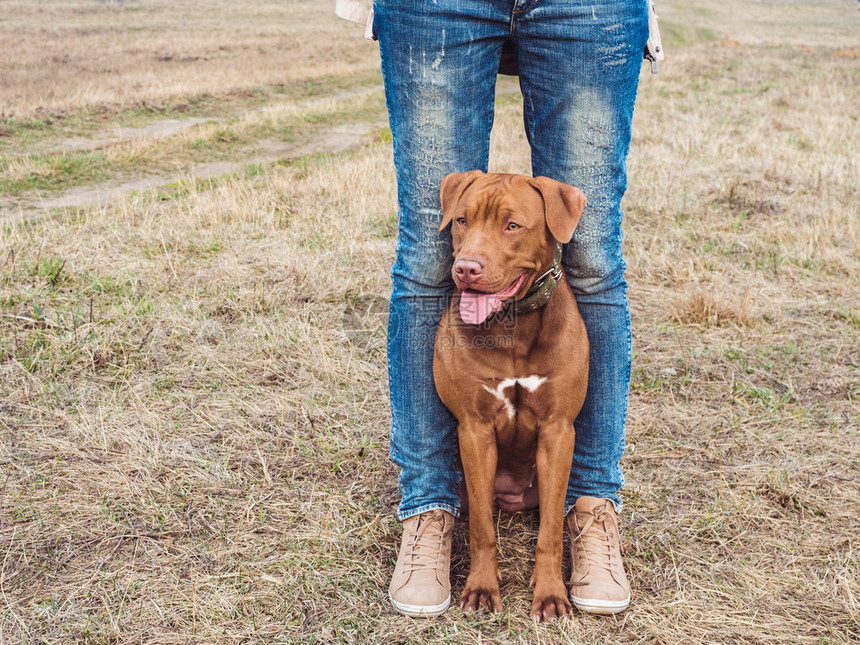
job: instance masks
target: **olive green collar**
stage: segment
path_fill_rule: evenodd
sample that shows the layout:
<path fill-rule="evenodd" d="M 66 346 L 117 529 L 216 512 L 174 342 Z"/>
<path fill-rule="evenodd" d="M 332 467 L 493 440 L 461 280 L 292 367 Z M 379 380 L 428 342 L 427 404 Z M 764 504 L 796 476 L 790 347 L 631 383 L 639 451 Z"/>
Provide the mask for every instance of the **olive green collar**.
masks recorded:
<path fill-rule="evenodd" d="M 535 280 L 525 295 L 520 299 L 506 303 L 499 313 L 516 315 L 534 312 L 541 308 L 549 301 L 557 286 L 558 281 L 562 279 L 564 274 L 561 264 L 562 248 L 559 243 L 552 266 L 543 274 Z"/>

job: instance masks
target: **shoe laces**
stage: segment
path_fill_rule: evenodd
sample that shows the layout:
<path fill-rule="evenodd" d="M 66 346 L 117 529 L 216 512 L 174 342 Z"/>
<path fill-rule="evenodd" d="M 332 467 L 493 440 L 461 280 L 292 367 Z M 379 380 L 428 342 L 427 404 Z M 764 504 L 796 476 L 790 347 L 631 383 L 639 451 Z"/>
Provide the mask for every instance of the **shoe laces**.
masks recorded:
<path fill-rule="evenodd" d="M 426 569 L 436 569 L 442 554 L 442 541 L 444 537 L 444 517 L 441 511 L 434 511 L 430 513 L 422 514 L 419 518 L 415 533 L 409 537 L 407 544 L 407 558 L 404 568 L 405 573 Z"/>
<path fill-rule="evenodd" d="M 612 518 L 605 510 L 605 506 L 601 506 L 588 513 L 578 513 L 574 510 L 574 524 L 578 526 L 580 515 L 587 515 L 587 519 L 573 539 L 574 542 L 579 544 L 579 550 L 585 554 L 586 561 L 590 568 L 596 568 L 604 570 L 614 577 L 615 558 L 616 554 L 613 545 L 613 536 L 611 531 L 606 530 L 606 522 Z M 586 582 L 574 582 L 574 586 L 579 586 L 589 584 Z"/>

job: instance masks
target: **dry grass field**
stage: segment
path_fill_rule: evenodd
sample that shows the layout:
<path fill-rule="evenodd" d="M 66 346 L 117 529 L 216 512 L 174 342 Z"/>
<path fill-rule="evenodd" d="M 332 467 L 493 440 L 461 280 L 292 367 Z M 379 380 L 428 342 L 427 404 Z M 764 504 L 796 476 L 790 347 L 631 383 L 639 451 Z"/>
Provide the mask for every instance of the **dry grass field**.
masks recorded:
<path fill-rule="evenodd" d="M 528 584 L 538 517 L 504 514 L 498 518 L 505 612 L 467 616 L 455 607 L 433 622 L 404 618 L 390 608 L 385 594 L 399 538 L 395 469 L 386 456 L 388 415 L 383 323 L 396 221 L 394 179 L 375 45 L 363 41 L 361 28 L 333 18 L 329 2 L 0 0 L 0 618 L 0 643 L 10 643 L 762 643 L 860 643 L 860 15 L 853 0 L 664 1 L 659 4 L 668 57 L 654 77 L 643 67 L 624 209 L 635 340 L 622 535 L 634 597 L 630 610 L 614 619 L 581 615 L 551 624 L 532 624 Z M 497 103 L 492 169 L 529 172 L 516 85 L 505 78 Z M 49 206 L 69 191 L 99 192 L 141 176 L 160 178 L 154 187 L 60 209 Z M 457 595 L 468 567 L 466 522 L 456 528 L 452 580 Z M 203 178 L 195 169 L 220 162 L 222 170 Z"/>

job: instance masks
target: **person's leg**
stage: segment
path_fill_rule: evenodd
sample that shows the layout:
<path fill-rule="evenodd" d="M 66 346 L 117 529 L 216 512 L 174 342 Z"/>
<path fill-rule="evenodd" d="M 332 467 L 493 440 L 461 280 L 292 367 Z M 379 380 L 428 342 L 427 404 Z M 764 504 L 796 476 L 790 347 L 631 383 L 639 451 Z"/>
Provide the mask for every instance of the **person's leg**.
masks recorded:
<path fill-rule="evenodd" d="M 614 512 L 622 507 L 619 492 L 624 482 L 620 464 L 624 444 L 631 361 L 631 330 L 622 252 L 621 199 L 626 187 L 626 159 L 630 143 L 632 115 L 647 32 L 647 0 L 608 0 L 598 3 L 574 3 L 558 0 L 526 0 L 514 16 L 514 39 L 518 46 L 527 133 L 532 149 L 532 165 L 535 176 L 547 176 L 581 188 L 588 203 L 571 242 L 564 249 L 563 264 L 587 328 L 590 346 L 589 381 L 585 403 L 575 423 L 575 450 L 564 514 L 576 515 L 574 542 L 575 585 L 589 585 L 583 597 L 599 588 L 596 577 L 582 582 L 580 561 L 592 567 L 590 575 L 618 581 L 617 597 L 593 601 L 571 597 L 585 611 L 620 611 L 630 600 L 621 566 Z M 603 563 L 591 557 L 598 551 L 609 554 Z M 610 513 L 600 501 L 609 499 L 614 506 Z"/>
<path fill-rule="evenodd" d="M 397 175 L 399 218 L 388 333 L 389 384 L 392 418 L 390 442 L 391 459 L 400 467 L 399 484 L 401 499 L 397 516 L 404 521 L 404 539 L 389 594 L 397 610 L 412 615 L 434 615 L 445 610 L 450 597 L 447 560 L 438 553 L 449 551 L 452 519 L 438 511 L 459 514 L 458 490 L 461 474 L 456 465 L 458 453 L 456 421 L 437 395 L 431 373 L 436 328 L 454 287 L 450 276 L 452 249 L 449 231 L 439 232 L 441 217 L 439 192 L 442 179 L 447 173 L 487 168 L 494 101 L 495 74 L 507 25 L 505 12 L 497 7 L 510 1 L 465 3 L 454 0 L 376 0 L 374 30 L 379 40 L 386 97 L 393 139 Z M 437 546 L 435 552 L 423 545 L 428 540 Z M 444 576 L 442 593 L 435 581 Z"/>
<path fill-rule="evenodd" d="M 451 277 L 452 247 L 449 231 L 440 232 L 441 214 L 439 193 L 442 177 L 452 172 L 487 168 L 494 101 L 495 73 L 500 55 L 501 37 L 493 38 L 492 3 L 472 8 L 471 14 L 455 0 L 438 0 L 430 4 L 419 0 L 376 0 L 374 29 L 379 41 L 397 174 L 399 215 L 388 334 L 388 359 L 392 415 L 391 457 L 400 468 L 399 484 L 402 497 L 397 516 L 401 519 L 432 509 L 442 509 L 456 515 L 459 510 L 456 421 L 437 396 L 431 373 L 436 328 L 454 287 Z"/>

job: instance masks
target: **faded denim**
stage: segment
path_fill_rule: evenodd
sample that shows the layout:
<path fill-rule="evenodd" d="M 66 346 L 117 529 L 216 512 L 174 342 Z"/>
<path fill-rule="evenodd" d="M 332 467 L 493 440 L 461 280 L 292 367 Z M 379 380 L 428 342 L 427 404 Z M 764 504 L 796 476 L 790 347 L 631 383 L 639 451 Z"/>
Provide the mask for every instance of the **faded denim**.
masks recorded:
<path fill-rule="evenodd" d="M 379 39 L 397 175 L 399 220 L 389 322 L 388 359 L 392 418 L 391 457 L 400 468 L 400 519 L 437 508 L 459 515 L 456 421 L 436 395 L 431 372 L 435 329 L 454 287 L 450 276 L 452 249 L 449 230 L 439 234 L 441 180 L 447 173 L 477 169 L 487 170 L 497 68 L 503 41 L 510 37 L 518 46 L 526 132 L 531 145 L 533 175 L 550 177 L 581 188 L 588 203 L 573 239 L 564 247 L 563 264 L 587 328 L 591 345 L 590 380 L 585 405 L 575 423 L 576 445 L 565 509 L 566 514 L 581 495 L 609 498 L 620 509 L 624 479 L 619 463 L 623 452 L 631 360 L 631 336 L 622 242 L 620 201 L 626 188 L 626 164 L 637 85 L 648 28 L 648 0 L 611 0 L 596 2 L 549 0 L 376 0 L 373 30 Z"/>

